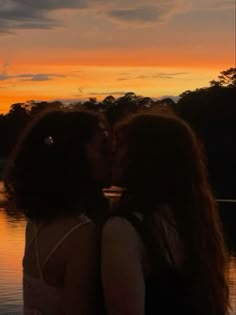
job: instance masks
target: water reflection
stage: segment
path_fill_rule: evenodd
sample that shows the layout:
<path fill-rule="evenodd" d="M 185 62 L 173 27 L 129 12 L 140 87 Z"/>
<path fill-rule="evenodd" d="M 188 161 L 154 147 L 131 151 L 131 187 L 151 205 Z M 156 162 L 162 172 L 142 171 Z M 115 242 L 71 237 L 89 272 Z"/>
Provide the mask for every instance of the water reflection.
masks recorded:
<path fill-rule="evenodd" d="M 21 314 L 22 295 L 21 284 L 22 274 L 22 270 L 21 263 L 24 245 L 24 237 L 25 223 L 23 219 L 17 218 L 7 215 L 4 209 L 0 209 L 0 314 Z"/>

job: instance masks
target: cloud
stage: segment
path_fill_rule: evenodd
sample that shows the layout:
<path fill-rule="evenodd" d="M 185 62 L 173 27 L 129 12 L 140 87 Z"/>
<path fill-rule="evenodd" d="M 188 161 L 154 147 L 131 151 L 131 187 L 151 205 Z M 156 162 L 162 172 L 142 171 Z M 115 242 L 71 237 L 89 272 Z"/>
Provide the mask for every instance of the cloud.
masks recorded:
<path fill-rule="evenodd" d="M 0 0 L 0 32 L 5 33 L 10 33 L 15 30 L 20 29 L 52 29 L 61 25 L 62 23 L 56 20 L 52 17 L 50 13 L 55 10 L 66 9 L 77 9 L 86 7 L 87 0 L 66 0 L 68 1 L 57 0 Z"/>
<path fill-rule="evenodd" d="M 16 0 L 14 1 L 20 4 L 26 5 L 33 8 L 42 9 L 52 10 L 61 9 L 67 9 L 80 8 L 84 8 L 88 6 L 88 1 L 86 0 L 36 0 Z"/>
<path fill-rule="evenodd" d="M 1 0 L 0 3 L 1 4 L 0 11 L 0 17 L 1 21 L 20 21 L 20 19 L 26 20 L 36 18 L 34 19 L 41 18 L 42 16 L 41 12 L 33 9 L 32 8 L 25 5 L 17 2 L 13 0 L 6 0 L 8 1 Z"/>
<path fill-rule="evenodd" d="M 21 78 L 23 82 L 24 81 L 46 81 L 51 80 L 58 77 L 65 77 L 64 75 L 56 74 L 45 74 L 39 73 L 41 74 L 21 74 L 14 77 L 17 78 Z"/>
<path fill-rule="evenodd" d="M 0 76 L 0 81 L 4 81 L 9 79 L 10 78 L 7 74 L 1 73 Z"/>
<path fill-rule="evenodd" d="M 56 28 L 60 26 L 61 24 L 59 22 L 55 21 L 40 21 L 36 22 L 31 22 L 23 23 L 19 23 L 15 25 L 15 28 L 26 29 L 38 29 L 47 30 Z"/>
<path fill-rule="evenodd" d="M 138 80 L 155 79 L 176 79 L 176 77 L 184 75 L 188 75 L 190 73 L 184 72 L 179 72 L 165 73 L 159 72 L 161 73 L 153 73 L 149 75 L 143 75 L 133 76 L 129 75 L 122 77 L 120 77 L 116 80 L 120 81 L 133 80 Z"/>
<path fill-rule="evenodd" d="M 2 65 L 2 72 L 0 74 L 0 81 L 3 81 L 8 79 L 9 77 L 7 73 L 7 71 L 9 64 L 6 63 Z"/>
<path fill-rule="evenodd" d="M 211 10 L 234 7 L 234 0 L 159 0 L 134 0 L 130 2 L 126 0 L 0 0 L 0 33 L 14 33 L 15 30 L 22 29 L 53 29 L 62 25 L 64 21 L 55 19 L 53 13 L 59 10 L 63 10 L 67 9 L 74 10 L 84 10 L 89 11 L 98 16 L 109 19 L 116 23 L 126 23 L 141 27 L 151 24 L 167 22 L 172 17 L 177 14 L 193 10 L 206 9 Z"/>
<path fill-rule="evenodd" d="M 123 95 L 127 93 L 129 91 L 115 91 L 111 92 L 94 92 L 88 93 L 89 95 L 94 96 L 102 96 L 117 95 Z"/>
<path fill-rule="evenodd" d="M 28 76 L 28 80 L 31 81 L 46 81 L 51 80 L 55 78 L 58 78 L 65 77 L 64 75 L 56 74 L 44 74 L 40 73 L 42 74 L 25 75 L 24 76 Z M 23 75 L 21 75 L 22 78 Z"/>
<path fill-rule="evenodd" d="M 53 28 L 59 26 L 59 22 L 48 16 L 47 11 L 43 10 L 39 10 L 28 5 L 24 3 L 24 1 L 5 0 L 0 0 L 0 32 L 6 33 L 10 33 L 18 29 L 30 29 L 35 28 L 46 29 Z"/>
<path fill-rule="evenodd" d="M 127 77 L 121 77 L 116 80 L 121 81 L 131 80 L 133 78 Z"/>
<path fill-rule="evenodd" d="M 152 78 L 167 79 L 176 79 L 176 77 L 184 75 L 188 75 L 188 73 L 186 72 L 177 72 L 173 73 L 158 73 L 154 74 L 151 76 Z"/>
<path fill-rule="evenodd" d="M 112 10 L 108 12 L 108 15 L 118 20 L 129 22 L 131 23 L 136 22 L 148 22 L 148 23 L 159 20 L 162 18 L 162 12 L 156 7 L 151 6 L 149 7 L 140 7 L 133 9 L 124 9 Z"/>
<path fill-rule="evenodd" d="M 141 27 L 149 24 L 158 23 L 162 23 L 168 21 L 172 16 L 176 14 L 181 13 L 191 8 L 191 1 L 183 0 L 152 0 L 146 1 L 145 5 L 143 5 L 144 1 L 140 1 L 136 0 L 135 2 L 132 2 L 132 5 L 127 5 L 127 2 L 123 1 L 123 7 L 118 8 L 116 7 L 111 10 L 107 10 L 107 16 L 111 18 L 115 21 L 123 23 L 123 22 L 140 26 Z"/>
<path fill-rule="evenodd" d="M 46 73 L 41 73 L 35 74 L 25 73 L 14 75 L 9 75 L 7 70 L 8 68 L 8 64 L 4 64 L 2 67 L 2 71 L 0 74 L 0 81 L 6 81 L 11 79 L 15 79 L 21 81 L 46 81 L 51 80 L 55 78 L 61 78 L 66 76 L 62 74 Z"/>
<path fill-rule="evenodd" d="M 194 5 L 194 9 L 207 10 L 213 10 L 230 9 L 234 9 L 235 7 L 235 0 L 217 0 L 219 1 L 213 0 L 207 0 L 209 1 L 202 0 L 198 0 L 198 3 Z"/>

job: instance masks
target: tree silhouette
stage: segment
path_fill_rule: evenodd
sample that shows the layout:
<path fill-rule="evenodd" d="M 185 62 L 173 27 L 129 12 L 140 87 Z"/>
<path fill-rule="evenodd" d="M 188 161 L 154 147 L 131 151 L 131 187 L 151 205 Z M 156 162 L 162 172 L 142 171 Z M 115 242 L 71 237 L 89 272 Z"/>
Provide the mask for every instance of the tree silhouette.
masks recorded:
<path fill-rule="evenodd" d="M 26 124 L 29 120 L 29 114 L 26 108 L 23 103 L 17 103 L 12 105 L 11 106 L 9 111 L 6 115 L 2 115 L 0 121 L 0 157 L 7 157 L 10 152 L 19 135 Z"/>
<path fill-rule="evenodd" d="M 30 115 L 32 115 L 33 116 L 38 114 L 43 111 L 48 110 L 58 110 L 63 109 L 64 105 L 62 102 L 58 101 L 48 102 L 44 101 L 40 102 L 35 101 L 31 101 L 27 103 L 28 105 L 28 110 L 30 111 Z"/>
<path fill-rule="evenodd" d="M 236 99 L 236 86 L 233 85 L 234 79 L 233 71 L 226 71 L 221 72 L 220 79 L 220 83 L 214 84 L 207 88 L 201 88 L 194 91 L 187 91 L 181 94 L 179 102 L 174 107 L 176 113 L 186 120 L 194 129 L 203 143 L 207 154 L 209 175 L 211 183 L 217 196 L 223 198 L 236 198 L 236 109 L 235 103 Z M 227 75 L 226 78 L 221 74 Z"/>
<path fill-rule="evenodd" d="M 227 87 L 234 88 L 236 87 L 236 68 L 229 68 L 229 69 L 222 71 L 218 77 L 218 80 L 214 80 L 209 83 L 213 86 L 223 86 Z"/>

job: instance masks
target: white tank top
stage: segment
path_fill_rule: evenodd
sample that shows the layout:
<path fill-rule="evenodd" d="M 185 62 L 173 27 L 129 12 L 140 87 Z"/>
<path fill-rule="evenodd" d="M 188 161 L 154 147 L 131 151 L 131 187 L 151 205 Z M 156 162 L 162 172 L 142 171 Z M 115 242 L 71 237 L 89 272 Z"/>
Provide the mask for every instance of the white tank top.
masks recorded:
<path fill-rule="evenodd" d="M 80 215 L 80 222 L 69 228 L 69 229 L 52 248 L 49 253 L 43 261 L 44 262 L 40 262 L 38 247 L 38 235 L 39 230 L 33 222 L 35 232 L 33 237 L 27 245 L 25 251 L 25 255 L 26 255 L 31 245 L 35 241 L 35 251 L 36 256 L 37 268 L 39 272 L 40 278 L 35 278 L 30 276 L 23 270 L 23 289 L 24 311 L 24 315 L 63 315 L 63 288 L 59 288 L 49 285 L 44 281 L 43 276 L 43 269 L 46 263 L 47 263 L 51 256 L 73 231 L 86 224 L 91 223 L 91 221 L 86 215 Z"/>

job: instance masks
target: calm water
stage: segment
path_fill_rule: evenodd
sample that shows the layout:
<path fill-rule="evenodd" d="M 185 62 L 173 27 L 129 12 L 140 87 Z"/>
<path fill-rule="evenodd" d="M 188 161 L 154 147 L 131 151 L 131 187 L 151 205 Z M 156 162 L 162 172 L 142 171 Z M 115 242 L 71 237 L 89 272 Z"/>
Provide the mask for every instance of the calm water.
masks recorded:
<path fill-rule="evenodd" d="M 24 244 L 23 242 L 24 236 L 25 222 L 22 220 L 12 218 L 7 215 L 3 209 L 0 209 L 0 314 L 9 315 L 15 315 L 22 314 L 21 308 L 22 302 L 22 292 L 21 288 L 22 274 L 22 270 L 21 263 Z"/>
<path fill-rule="evenodd" d="M 2 208 L 0 208 L 0 315 L 18 315 L 22 314 L 22 291 L 21 287 L 22 275 L 22 268 L 21 263 L 24 245 L 24 237 L 25 221 L 21 218 L 14 218 L 6 214 L 6 211 Z M 236 315 L 236 260 L 235 258 L 231 260 L 230 277 L 230 282 L 232 306 L 232 315 Z"/>

